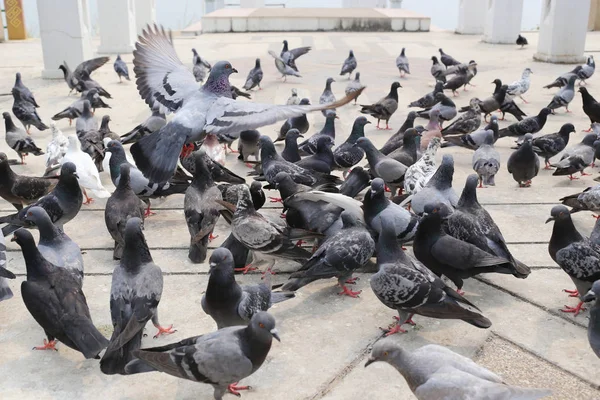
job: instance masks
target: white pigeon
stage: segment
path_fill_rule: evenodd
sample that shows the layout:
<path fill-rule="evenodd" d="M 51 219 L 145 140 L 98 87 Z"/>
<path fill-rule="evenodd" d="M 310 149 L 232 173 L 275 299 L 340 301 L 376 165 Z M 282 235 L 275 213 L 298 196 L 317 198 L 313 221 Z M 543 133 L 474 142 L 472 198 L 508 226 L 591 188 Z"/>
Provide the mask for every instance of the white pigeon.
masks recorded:
<path fill-rule="evenodd" d="M 61 161 L 61 165 L 67 162 L 71 162 L 75 164 L 77 172 L 79 185 L 80 185 L 86 198 L 85 204 L 89 204 L 94 200 L 86 194 L 86 189 L 90 191 L 95 197 L 104 198 L 110 197 L 110 194 L 102 185 L 97 168 L 90 155 L 81 150 L 81 144 L 76 135 L 70 134 L 68 138 L 69 145 L 66 153 Z"/>
<path fill-rule="evenodd" d="M 107 151 L 108 152 L 105 152 L 104 158 L 102 162 L 103 170 L 106 171 L 110 171 L 110 164 L 109 164 L 112 153 Z M 133 158 L 130 154 L 129 152 L 125 151 L 125 154 L 128 162 L 135 166 L 135 162 Z M 104 148 L 106 148 L 108 144 L 111 140 L 114 140 L 109 137 L 103 138 Z"/>
<path fill-rule="evenodd" d="M 292 88 L 291 91 L 292 94 L 291 95 L 288 99 L 286 103 L 286 105 L 299 105 L 300 103 L 300 99 L 296 88 Z"/>
<path fill-rule="evenodd" d="M 404 183 L 404 188 L 407 194 L 416 194 L 425 186 L 434 174 L 437 169 L 435 157 L 437 151 L 440 147 L 440 138 L 436 137 L 433 137 L 430 142 L 426 150 L 420 159 L 416 161 L 413 165 L 409 166 L 405 174 Z"/>
<path fill-rule="evenodd" d="M 65 154 L 67 150 L 69 142 L 63 133 L 57 128 L 55 123 L 51 121 L 50 125 L 50 129 L 52 133 L 52 139 L 48 144 L 46 150 L 46 168 L 49 169 L 56 167 L 62 164 L 61 161 Z"/>
<path fill-rule="evenodd" d="M 512 96 L 517 96 L 521 98 L 524 103 L 529 103 L 521 96 L 529 90 L 530 86 L 530 75 L 532 72 L 530 68 L 527 68 L 523 71 L 521 79 L 515 81 L 508 86 L 506 93 Z"/>

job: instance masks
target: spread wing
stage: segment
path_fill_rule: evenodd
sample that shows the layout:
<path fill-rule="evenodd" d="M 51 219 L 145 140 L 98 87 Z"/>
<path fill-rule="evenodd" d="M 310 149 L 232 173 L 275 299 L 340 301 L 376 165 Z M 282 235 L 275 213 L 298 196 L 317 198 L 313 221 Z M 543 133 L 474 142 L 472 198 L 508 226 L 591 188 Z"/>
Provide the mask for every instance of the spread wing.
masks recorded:
<path fill-rule="evenodd" d="M 169 36 L 162 27 L 155 25 L 146 27 L 136 43 L 136 48 L 133 61 L 137 87 L 140 95 L 151 108 L 156 100 L 161 105 L 160 111 L 164 113 L 173 112 L 179 109 L 187 97 L 198 91 L 199 87 L 193 75 L 183 64 L 178 57 Z"/>
<path fill-rule="evenodd" d="M 73 73 L 77 78 L 81 78 L 88 79 L 92 72 L 99 68 L 105 64 L 109 61 L 109 57 L 103 56 L 105 57 L 100 57 L 85 61 L 78 65 Z"/>

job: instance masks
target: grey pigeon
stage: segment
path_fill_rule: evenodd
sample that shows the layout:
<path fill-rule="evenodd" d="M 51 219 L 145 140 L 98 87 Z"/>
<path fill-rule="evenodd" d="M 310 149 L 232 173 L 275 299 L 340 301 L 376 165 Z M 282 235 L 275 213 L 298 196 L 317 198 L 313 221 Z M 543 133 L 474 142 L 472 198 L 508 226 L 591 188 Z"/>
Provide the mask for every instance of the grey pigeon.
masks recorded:
<path fill-rule="evenodd" d="M 534 134 L 540 131 L 544 126 L 547 120 L 547 116 L 553 112 L 548 108 L 544 108 L 540 110 L 537 116 L 528 117 L 516 123 L 512 124 L 507 127 L 500 130 L 499 133 L 500 137 L 513 136 L 520 137 L 528 133 Z"/>
<path fill-rule="evenodd" d="M 390 91 L 387 96 L 384 97 L 375 103 L 370 105 L 361 105 L 361 109 L 360 112 L 364 114 L 368 114 L 378 119 L 377 129 L 383 129 L 379 127 L 379 123 L 382 119 L 386 121 L 386 129 L 391 129 L 389 126 L 389 120 L 398 108 L 398 88 L 402 87 L 399 82 L 394 82 L 391 86 Z"/>
<path fill-rule="evenodd" d="M 434 174 L 429 180 L 423 189 L 415 194 L 410 201 L 412 210 L 418 215 L 423 214 L 424 210 L 426 204 L 440 202 L 446 205 L 448 208 L 452 209 L 458 204 L 458 196 L 452 187 L 452 183 L 454 172 L 454 160 L 451 154 L 445 154 L 440 165 Z"/>
<path fill-rule="evenodd" d="M 396 58 L 396 65 L 400 73 L 400 76 L 404 78 L 405 74 L 410 74 L 409 61 L 405 54 L 405 48 L 402 48 L 400 55 Z"/>
<path fill-rule="evenodd" d="M 14 97 L 16 91 L 21 100 L 26 101 L 32 104 L 36 108 L 40 107 L 38 103 L 37 103 L 33 94 L 23 83 L 21 73 L 17 71 L 15 78 L 15 83 L 11 91 Z"/>
<path fill-rule="evenodd" d="M 82 93 L 81 97 L 66 108 L 52 117 L 52 120 L 57 121 L 65 118 L 69 119 L 69 125 L 71 125 L 73 119 L 75 119 L 82 114 L 84 105 L 84 101 L 88 100 L 94 109 L 93 102 L 94 96 L 98 94 L 94 88 L 84 93 Z"/>
<path fill-rule="evenodd" d="M 138 42 L 133 61 L 135 67 L 138 90 L 148 105 L 152 105 L 158 100 L 163 111 L 176 112 L 175 117 L 160 130 L 141 139 L 131 146 L 131 152 L 138 168 L 153 182 L 166 182 L 174 173 L 183 145 L 203 140 L 207 134 L 221 134 L 254 129 L 309 112 L 338 107 L 350 102 L 354 99 L 346 97 L 332 105 L 299 106 L 278 105 L 236 101 L 231 98 L 231 86 L 228 79 L 231 74 L 237 72 L 228 61 L 220 61 L 214 65 L 205 83 L 199 89 L 192 74 L 179 60 L 169 36 L 164 30 L 155 26 L 146 30 Z"/>
<path fill-rule="evenodd" d="M 68 270 L 55 266 L 43 257 L 36 246 L 33 237 L 29 231 L 22 229 L 15 232 L 13 240 L 21 247 L 27 271 L 27 280 L 21 283 L 21 292 L 23 300 L 27 309 L 39 325 L 43 328 L 48 340 L 44 340 L 44 346 L 33 348 L 39 350 L 54 350 L 57 341 L 83 354 L 86 359 L 93 358 L 98 358 L 98 354 L 107 346 L 108 340 L 97 330 L 92 321 L 86 299 L 80 284 Z"/>
<path fill-rule="evenodd" d="M 540 162 L 538 157 L 533 150 L 532 143 L 532 135 L 528 132 L 524 137 L 524 141 L 520 147 L 509 156 L 507 163 L 507 168 L 509 173 L 512 174 L 513 178 L 519 185 L 519 187 L 531 187 L 532 179 L 538 175 L 540 167 Z"/>
<path fill-rule="evenodd" d="M 286 61 L 274 52 L 270 50 L 269 53 L 274 59 L 275 65 L 277 69 L 281 74 L 284 79 L 284 82 L 287 81 L 287 76 L 292 76 L 301 77 L 298 71 L 286 64 Z"/>
<path fill-rule="evenodd" d="M 448 67 L 461 64 L 460 62 L 455 59 L 451 56 L 445 53 L 442 48 L 439 49 L 440 57 L 440 61 L 447 67 Z"/>
<path fill-rule="evenodd" d="M 416 314 L 438 319 L 460 319 L 479 328 L 488 328 L 492 325 L 489 320 L 479 313 L 479 309 L 448 286 L 421 263 L 405 253 L 397 241 L 392 221 L 382 218 L 382 228 L 377 243 L 377 260 L 378 272 L 371 277 L 370 284 L 375 295 L 386 306 L 398 312 L 395 322 L 386 333 L 386 337 L 398 332 L 406 332 L 401 326 L 406 323 L 413 324 L 412 316 Z"/>
<path fill-rule="evenodd" d="M 382 179 L 391 190 L 402 188 L 405 173 L 407 169 L 407 166 L 379 152 L 368 138 L 362 137 L 356 141 L 355 146 L 362 148 L 365 152 L 370 168 L 371 174 Z"/>
<path fill-rule="evenodd" d="M 289 105 L 295 105 L 300 104 L 301 99 L 298 96 L 298 92 L 296 88 L 292 88 L 290 97 L 287 99 L 286 104 Z"/>
<path fill-rule="evenodd" d="M 100 85 L 91 78 L 91 74 L 109 61 L 109 57 L 104 56 L 84 61 L 77 66 L 74 71 L 71 71 L 65 60 L 59 67 L 63 72 L 65 80 L 71 90 L 69 94 L 74 90 L 81 92 L 94 88 L 97 89 L 99 94 L 107 98 L 111 98 L 110 94 L 103 89 Z"/>
<path fill-rule="evenodd" d="M 247 325 L 254 315 L 262 311 L 267 311 L 274 304 L 296 296 L 291 292 L 272 292 L 270 282 L 271 273 L 267 273 L 264 280 L 256 285 L 250 285 L 240 286 L 235 279 L 232 253 L 227 248 L 218 248 L 211 253 L 209 268 L 209 278 L 206 290 L 201 302 L 203 310 L 215 320 L 218 329 L 234 326 Z"/>
<path fill-rule="evenodd" d="M 403 139 L 403 146 L 388 154 L 389 157 L 398 161 L 409 167 L 417 161 L 418 157 L 418 150 L 420 147 L 420 141 L 422 132 L 426 130 L 421 126 L 414 128 L 409 128 L 405 133 Z"/>
<path fill-rule="evenodd" d="M 434 106 L 436 103 L 435 94 L 443 92 L 444 83 L 440 81 L 436 81 L 436 83 L 433 91 L 428 93 L 422 97 L 417 100 L 410 103 L 409 106 L 410 107 L 428 108 Z"/>
<path fill-rule="evenodd" d="M 580 301 L 576 307 L 565 306 L 562 312 L 574 313 L 575 317 L 583 310 L 584 303 L 582 299 L 592 287 L 592 284 L 600 278 L 600 246 L 591 242 L 588 238 L 582 236 L 577 230 L 574 225 L 569 212 L 565 206 L 557 205 L 552 208 L 550 217 L 546 222 L 554 221 L 554 225 L 548 248 L 549 253 L 551 257 L 569 276 L 575 285 L 576 290 L 567 292 L 571 294 L 571 297 L 579 297 Z"/>
<path fill-rule="evenodd" d="M 363 189 L 367 188 L 370 182 L 371 178 L 368 172 L 359 166 L 355 166 L 347 175 L 343 183 L 339 188 L 340 193 L 349 197 L 352 198 L 356 197 Z"/>
<path fill-rule="evenodd" d="M 47 194 L 55 187 L 58 179 L 50 178 L 45 178 L 31 177 L 17 174 L 11 169 L 8 158 L 5 153 L 0 152 L 0 197 L 12 204 L 17 210 L 21 210 L 23 206 L 31 203 L 37 200 L 41 197 Z"/>
<path fill-rule="evenodd" d="M 221 183 L 217 185 L 217 186 L 221 193 L 222 199 L 223 200 L 234 205 L 238 202 L 239 189 L 238 184 Z M 250 185 L 250 192 L 254 208 L 258 211 L 263 206 L 266 201 L 265 193 L 263 191 L 261 183 L 257 181 L 253 181 Z"/>
<path fill-rule="evenodd" d="M 255 130 L 246 130 L 240 132 L 238 144 L 239 159 L 246 163 L 248 162 L 248 157 L 252 155 L 255 159 L 255 161 L 259 161 L 259 153 L 258 142 L 261 135 L 259 131 Z"/>
<path fill-rule="evenodd" d="M 251 69 L 248 75 L 245 83 L 243 89 L 248 91 L 257 86 L 261 90 L 260 84 L 263 78 L 263 72 L 261 67 L 260 58 L 255 59 L 255 65 L 253 69 Z"/>
<path fill-rule="evenodd" d="M 56 227 L 52 222 L 46 211 L 37 205 L 29 209 L 24 220 L 34 225 L 39 231 L 39 236 L 38 249 L 42 256 L 49 262 L 57 267 L 66 269 L 79 282 L 81 287 L 84 276 L 84 267 L 82 255 L 80 247 L 61 230 Z"/>
<path fill-rule="evenodd" d="M 123 255 L 119 264 L 113 271 L 110 298 L 110 307 L 112 324 L 114 329 L 109 345 L 100 362 L 100 370 L 106 374 L 126 374 L 125 368 L 128 362 L 134 359 L 133 352 L 140 348 L 145 325 L 150 320 L 159 330 L 155 337 L 176 332 L 171 326 L 164 328 L 159 324 L 157 308 L 161 299 L 163 288 L 163 277 L 161 268 L 154 263 L 142 231 L 142 219 L 133 216 L 127 222 L 124 231 L 124 246 Z"/>
<path fill-rule="evenodd" d="M 343 170 L 345 176 L 347 171 L 361 161 L 364 156 L 364 150 L 354 145 L 359 138 L 364 137 L 364 126 L 371 123 L 366 118 L 361 116 L 356 118 L 353 125 L 352 130 L 345 142 L 339 146 L 333 151 L 335 165 L 335 169 Z"/>
<path fill-rule="evenodd" d="M 596 356 L 600 358 L 600 280 L 597 280 L 583 298 L 584 303 L 585 302 L 596 300 L 590 309 L 589 315 L 590 320 L 588 324 L 588 340 L 592 349 L 596 355 Z"/>
<path fill-rule="evenodd" d="M 414 121 L 417 117 L 417 114 L 414 110 L 408 113 L 405 121 L 398 131 L 389 138 L 380 150 L 381 154 L 387 155 L 393 151 L 401 146 L 403 142 L 403 137 L 406 130 L 414 127 Z"/>
<path fill-rule="evenodd" d="M 284 160 L 289 161 L 287 162 L 295 163 L 301 160 L 298 148 L 298 138 L 303 138 L 303 137 L 298 130 L 293 128 L 288 131 L 285 137 L 285 145 L 284 149 L 281 154 Z"/>
<path fill-rule="evenodd" d="M 332 112 L 326 115 L 325 124 L 319 132 L 314 134 L 299 144 L 299 149 L 300 155 L 309 155 L 317 153 L 317 143 L 320 137 L 327 136 L 331 138 L 335 141 L 336 130 L 335 125 L 335 120 L 338 118 L 335 112 Z M 301 129 L 299 133 L 303 133 Z"/>
<path fill-rule="evenodd" d="M 594 55 L 589 55 L 587 59 L 586 64 L 582 65 L 580 70 L 578 71 L 577 75 L 580 80 L 581 80 L 580 85 L 583 83 L 583 84 L 587 84 L 586 81 L 588 79 L 594 74 L 595 70 L 595 62 L 593 56 Z"/>
<path fill-rule="evenodd" d="M 364 87 L 360 81 L 360 72 L 356 72 L 355 74 L 355 78 L 349 82 L 348 83 L 345 89 L 345 92 L 346 96 L 350 96 L 354 93 L 362 90 Z M 354 98 L 355 105 L 357 102 L 358 96 Z"/>
<path fill-rule="evenodd" d="M 156 104 L 152 109 L 152 114 L 147 119 L 127 133 L 121 136 L 120 141 L 121 139 L 122 144 L 128 144 L 133 143 L 140 139 L 146 135 L 153 133 L 159 130 L 166 125 L 166 118 L 165 114 L 160 111 L 160 107 Z"/>
<path fill-rule="evenodd" d="M 573 99 L 575 95 L 574 84 L 575 84 L 576 76 L 571 76 L 565 86 L 559 90 L 558 94 L 555 94 L 553 98 L 547 107 L 551 109 L 554 114 L 554 110 L 562 107 L 566 107 L 566 112 L 569 113 L 568 105 Z"/>
<path fill-rule="evenodd" d="M 325 174 L 330 174 L 334 166 L 334 155 L 331 149 L 334 145 L 334 139 L 328 136 L 324 135 L 317 138 L 317 148 L 315 153 L 296 162 L 295 165 L 299 166 L 308 170 Z"/>
<path fill-rule="evenodd" d="M 122 78 L 125 77 L 125 79 L 129 81 L 130 80 L 128 67 L 126 63 L 122 60 L 120 55 L 117 55 L 117 57 L 113 65 L 113 67 L 119 78 L 120 83 L 122 82 Z"/>
<path fill-rule="evenodd" d="M 478 64 L 471 60 L 467 66 L 462 64 L 457 67 L 455 75 L 451 80 L 447 81 L 444 85 L 444 90 L 451 90 L 454 96 L 458 96 L 457 90 L 463 87 L 465 92 L 467 86 L 477 73 L 476 68 Z M 446 72 L 447 76 L 449 73 L 449 68 Z"/>
<path fill-rule="evenodd" d="M 433 76 L 436 81 L 441 81 L 442 83 L 446 83 L 446 79 L 445 75 L 446 69 L 445 65 L 441 64 L 436 56 L 431 56 L 432 64 L 430 71 L 431 75 Z"/>
<path fill-rule="evenodd" d="M 185 193 L 184 202 L 184 213 L 189 232 L 191 237 L 188 258 L 194 263 L 203 263 L 207 255 L 208 242 L 214 238 L 213 231 L 219 218 L 219 205 L 215 202 L 222 199 L 221 192 L 214 182 L 203 158 L 202 149 L 194 154 L 195 160 L 195 165 L 194 178 Z"/>
<path fill-rule="evenodd" d="M 108 139 L 115 140 L 119 140 L 120 142 L 120 136 L 114 132 L 112 132 L 109 126 L 111 119 L 109 115 L 104 115 L 101 120 L 100 129 L 99 127 L 98 132 L 101 134 L 103 139 L 110 138 Z"/>
<path fill-rule="evenodd" d="M 38 114 L 34 104 L 22 98 L 25 93 L 13 90 L 12 92 L 14 100 L 12 108 L 12 112 L 23 125 L 28 133 L 31 125 L 35 126 L 38 130 L 42 131 L 48 129 L 48 126 L 44 124 Z"/>
<path fill-rule="evenodd" d="M 469 400 L 478 400 L 482 399 L 495 400 L 533 400 L 542 398 L 551 394 L 550 390 L 525 388 L 507 385 L 502 378 L 471 360 L 442 346 L 431 344 L 419 348 L 411 352 L 404 349 L 395 342 L 388 339 L 378 341 L 373 348 L 365 367 L 377 361 L 386 362 L 396 369 L 406 380 L 410 389 L 418 400 L 436 400 L 446 398 Z"/>
<path fill-rule="evenodd" d="M 561 152 L 565 149 L 569 141 L 570 133 L 576 132 L 572 123 L 567 123 L 560 127 L 559 132 L 535 137 L 532 142 L 534 152 L 545 159 L 545 169 L 550 169 L 550 164 L 549 159 Z"/>
<path fill-rule="evenodd" d="M 92 114 L 91 107 L 91 103 L 86 99 L 83 103 L 83 109 L 81 114 L 77 117 L 76 122 L 76 132 L 78 136 L 90 131 L 99 129 L 98 121 L 96 117 Z"/>
<path fill-rule="evenodd" d="M 27 207 L 24 208 L 17 213 L 0 217 L 0 223 L 9 223 L 1 229 L 3 236 L 7 236 L 21 227 L 31 227 L 31 224 L 26 221 L 26 217 L 28 212 L 31 207 L 38 206 L 44 209 L 49 216 L 53 224 L 62 230 L 63 226 L 77 215 L 81 207 L 83 200 L 83 196 L 77 180 L 77 174 L 75 164 L 66 161 L 61 168 L 61 173 L 56 187 L 49 193 Z"/>
<path fill-rule="evenodd" d="M 551 165 L 557 168 L 556 169 L 553 174 L 554 176 L 569 175 L 570 180 L 577 179 L 571 175 L 577 172 L 580 172 L 582 176 L 589 174 L 584 173 L 585 168 L 589 166 L 594 160 L 595 148 L 594 150 L 593 143 L 597 140 L 597 136 L 595 133 L 586 134 L 581 142 L 572 147 L 567 149 L 562 153 L 560 161 L 557 163 Z"/>
<path fill-rule="evenodd" d="M 352 50 L 350 50 L 348 56 L 344 62 L 340 73 L 341 76 L 348 74 L 348 79 L 351 79 L 352 72 L 357 68 L 357 61 Z"/>
<path fill-rule="evenodd" d="M 493 132 L 487 131 L 487 133 L 483 143 L 474 153 L 472 159 L 472 165 L 473 169 L 477 174 L 480 182 L 479 187 L 482 189 L 483 185 L 490 186 L 495 186 L 495 174 L 499 171 L 501 163 L 500 160 L 500 155 L 494 147 L 494 139 Z"/>
<path fill-rule="evenodd" d="M 274 142 L 276 142 L 284 140 L 288 131 L 291 129 L 296 129 L 302 134 L 307 132 L 310 126 L 309 122 L 307 118 L 306 114 L 302 114 L 302 115 L 290 118 L 285 121 L 279 130 L 278 136 Z M 310 102 L 308 98 L 303 98 L 299 104 L 302 105 L 310 105 Z M 335 112 L 331 115 L 335 118 Z"/>
<path fill-rule="evenodd" d="M 193 65 L 192 72 L 197 83 L 198 82 L 204 82 L 205 79 L 211 68 L 210 64 L 206 61 L 196 54 L 194 57 L 196 62 Z"/>
<path fill-rule="evenodd" d="M 98 89 L 90 89 L 83 92 L 82 93 L 82 99 L 84 99 L 88 98 L 88 93 L 90 93 L 89 96 L 89 100 L 91 104 L 93 112 L 98 108 L 111 108 L 111 106 L 104 102 L 100 96 L 97 90 Z"/>
<path fill-rule="evenodd" d="M 584 191 L 573 194 L 559 199 L 562 203 L 562 204 L 573 208 L 570 211 L 571 214 L 581 211 L 585 211 L 600 212 L 600 184 L 595 186 L 586 188 Z"/>
<path fill-rule="evenodd" d="M 481 114 L 479 104 L 471 99 L 469 110 L 464 113 L 459 115 L 450 125 L 441 130 L 442 136 L 449 135 L 453 135 L 468 134 L 475 131 L 480 127 L 481 123 Z"/>
<path fill-rule="evenodd" d="M 284 60 L 285 64 L 289 66 L 297 72 L 298 69 L 294 61 L 301 56 L 308 53 L 312 48 L 309 46 L 296 48 L 291 50 L 288 48 L 288 44 L 287 40 L 283 40 L 283 47 L 280 53 L 281 60 Z"/>
<path fill-rule="evenodd" d="M 45 154 L 44 153 L 41 148 L 38 147 L 30 136 L 23 130 L 15 126 L 9 113 L 4 111 L 3 116 L 5 124 L 5 140 L 9 147 L 15 151 L 19 156 L 22 164 L 24 164 L 24 157 L 30 153 L 37 156 Z"/>
<path fill-rule="evenodd" d="M 192 65 L 196 65 L 199 59 L 200 59 L 203 64 L 207 69 L 211 69 L 212 67 L 210 63 L 206 60 L 201 58 L 195 48 L 192 48 L 193 57 L 192 60 Z"/>
<path fill-rule="evenodd" d="M 15 275 L 6 269 L 7 264 L 6 249 L 6 244 L 4 236 L 0 236 L 0 302 L 11 299 L 13 297 L 13 293 L 8 283 L 8 279 L 15 279 Z"/>
<path fill-rule="evenodd" d="M 130 174 L 131 166 L 127 163 L 123 163 L 120 167 L 119 180 L 115 190 L 107 200 L 105 210 L 105 223 L 108 230 L 115 243 L 113 253 L 113 259 L 118 260 L 122 258 L 125 242 L 125 230 L 128 220 L 135 217 L 143 220 L 145 207 L 143 203 L 131 188 L 131 181 Z"/>
<path fill-rule="evenodd" d="M 341 214 L 343 227 L 339 232 L 326 239 L 307 262 L 298 271 L 290 275 L 290 281 L 283 286 L 281 290 L 296 290 L 316 280 L 336 277 L 343 290 L 340 294 L 356 297 L 361 293 L 350 290 L 347 286 L 348 283 L 354 283 L 357 278 L 352 279 L 352 272 L 365 265 L 372 255 L 375 249 L 375 244 L 368 231 L 351 212 L 345 211 Z"/>
<path fill-rule="evenodd" d="M 449 98 L 442 93 L 436 93 L 435 97 L 436 103 L 435 105 L 422 111 L 417 112 L 418 116 L 426 119 L 430 119 L 430 115 L 433 110 L 439 110 L 439 118 L 441 122 L 445 121 L 449 121 L 456 117 L 458 113 L 455 103 Z"/>
<path fill-rule="evenodd" d="M 492 116 L 489 123 L 482 129 L 480 129 L 472 133 L 458 136 L 447 136 L 443 138 L 446 142 L 442 143 L 442 147 L 459 146 L 474 150 L 478 149 L 484 142 L 489 132 L 493 134 L 494 142 L 499 138 L 498 119 L 496 116 Z"/>
<path fill-rule="evenodd" d="M 331 89 L 331 84 L 336 81 L 333 78 L 329 77 L 326 81 L 325 87 L 319 99 L 319 104 L 323 105 L 324 104 L 330 104 L 335 102 L 336 98 Z M 335 109 L 329 109 L 327 110 L 322 110 L 322 115 L 326 116 L 331 113 L 335 113 Z"/>
<path fill-rule="evenodd" d="M 429 143 L 427 148 L 422 155 L 413 165 L 409 166 L 405 174 L 404 183 L 405 192 L 409 195 L 417 193 L 424 188 L 435 173 L 437 169 L 435 157 L 437 151 L 440 147 L 440 139 L 437 137 L 433 137 Z"/>
<path fill-rule="evenodd" d="M 275 319 L 269 314 L 265 312 L 259 312 L 253 316 L 248 326 L 238 326 L 226 328 L 207 334 L 186 339 L 176 343 L 160 347 L 134 351 L 133 355 L 139 360 L 133 360 L 126 366 L 125 371 L 129 374 L 154 371 L 163 372 L 176 377 L 193 381 L 209 384 L 214 387 L 214 400 L 222 400 L 224 395 L 227 391 L 240 397 L 239 390 L 248 390 L 249 386 L 236 386 L 240 380 L 249 376 L 258 370 L 266 359 L 271 347 L 272 339 L 280 340 L 275 324 Z"/>

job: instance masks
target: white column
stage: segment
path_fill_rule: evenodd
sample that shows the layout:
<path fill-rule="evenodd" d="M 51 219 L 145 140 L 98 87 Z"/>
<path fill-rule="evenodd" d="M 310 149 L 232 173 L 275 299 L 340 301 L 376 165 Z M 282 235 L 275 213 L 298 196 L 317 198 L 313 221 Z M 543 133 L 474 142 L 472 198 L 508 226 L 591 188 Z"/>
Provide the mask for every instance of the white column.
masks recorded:
<path fill-rule="evenodd" d="M 57 68 L 65 61 L 72 70 L 81 62 L 93 57 L 91 41 L 89 11 L 88 6 L 88 0 L 63 0 L 57 1 L 37 0 L 38 17 L 44 62 L 43 78 L 50 79 L 63 78 L 63 73 Z"/>
<path fill-rule="evenodd" d="M 240 7 L 243 8 L 258 8 L 265 7 L 265 0 L 240 0 Z"/>
<path fill-rule="evenodd" d="M 456 33 L 474 35 L 483 34 L 486 22 L 487 10 L 487 0 L 460 0 L 459 7 L 459 15 Z"/>
<path fill-rule="evenodd" d="M 135 0 L 136 33 L 140 35 L 145 27 L 149 24 L 153 24 L 156 20 L 156 0 Z"/>
<path fill-rule="evenodd" d="M 204 9 L 203 15 L 205 15 L 217 10 L 225 7 L 225 1 L 223 0 L 203 0 L 203 11 Z"/>
<path fill-rule="evenodd" d="M 585 61 L 584 52 L 590 7 L 590 0 L 577 0 L 576 4 L 570 0 L 548 0 L 543 2 L 537 51 L 534 55 L 534 59 L 545 62 L 564 63 L 577 63 Z"/>
<path fill-rule="evenodd" d="M 98 21 L 100 33 L 100 45 L 98 49 L 98 53 L 129 53 L 133 51 L 136 38 L 136 22 L 134 0 L 98 0 Z"/>
<path fill-rule="evenodd" d="M 488 0 L 486 20 L 483 41 L 489 43 L 510 44 L 514 44 L 521 30 L 521 26 L 523 6 L 523 0 Z"/>

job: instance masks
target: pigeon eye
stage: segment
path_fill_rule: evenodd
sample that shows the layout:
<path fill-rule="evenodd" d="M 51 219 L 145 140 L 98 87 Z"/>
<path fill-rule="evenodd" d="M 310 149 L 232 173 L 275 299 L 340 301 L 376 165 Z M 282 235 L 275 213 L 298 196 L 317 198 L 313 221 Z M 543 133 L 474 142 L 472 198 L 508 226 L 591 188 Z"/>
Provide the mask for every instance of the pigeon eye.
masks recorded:
<path fill-rule="evenodd" d="M 261 328 L 265 328 L 265 325 L 263 323 L 259 323 L 259 327 Z"/>
<path fill-rule="evenodd" d="M 226 64 L 225 67 L 225 69 L 229 69 L 232 67 L 228 64 Z"/>
<path fill-rule="evenodd" d="M 383 355 L 387 357 L 388 356 L 388 352 L 384 352 Z"/>

